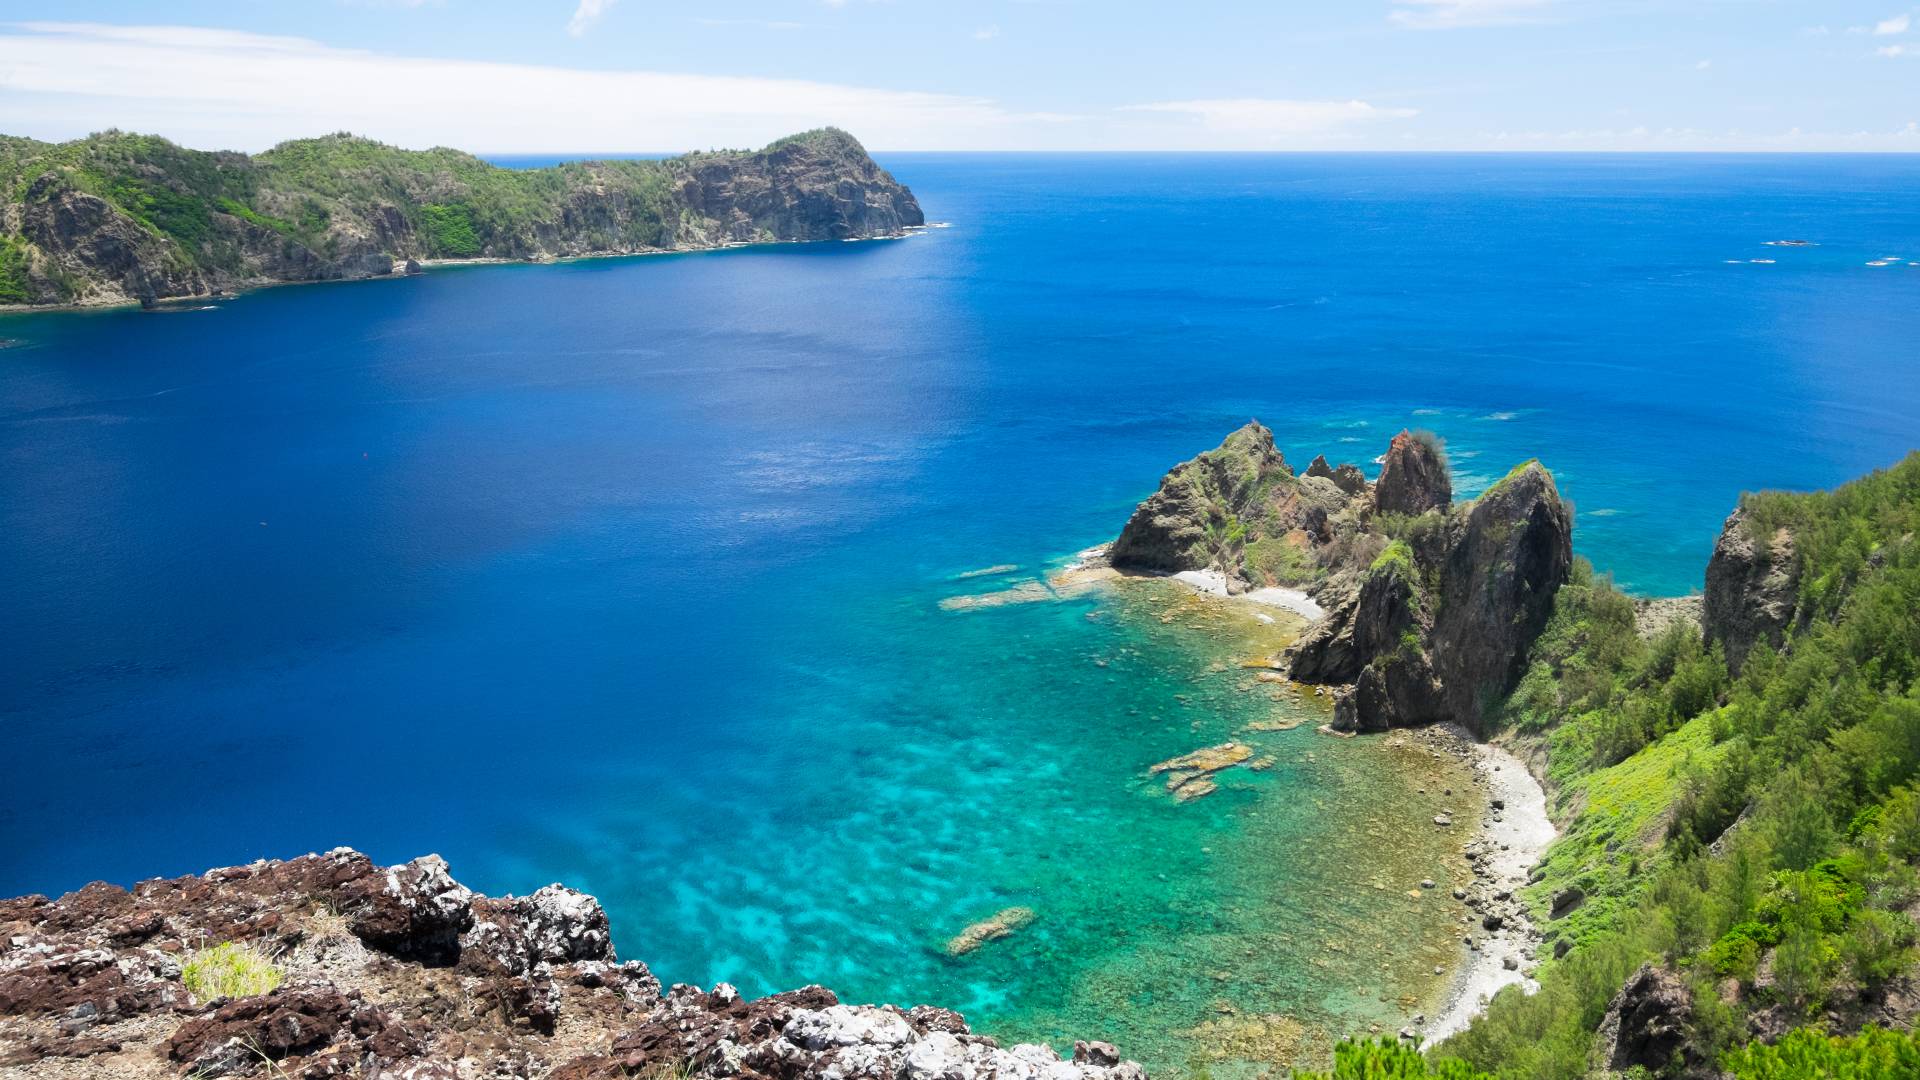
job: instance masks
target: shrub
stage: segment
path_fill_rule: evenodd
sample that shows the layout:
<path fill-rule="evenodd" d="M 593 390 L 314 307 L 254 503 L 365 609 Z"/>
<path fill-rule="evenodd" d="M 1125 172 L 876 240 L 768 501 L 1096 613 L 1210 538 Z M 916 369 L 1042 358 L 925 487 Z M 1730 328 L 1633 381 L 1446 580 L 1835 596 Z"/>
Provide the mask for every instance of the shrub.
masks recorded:
<path fill-rule="evenodd" d="M 1350 1040 L 1336 1045 L 1334 1066 L 1331 1072 L 1294 1072 L 1292 1080 L 1492 1080 L 1487 1075 L 1453 1059 L 1430 1063 L 1417 1050 L 1385 1038 L 1374 1041 Z"/>
<path fill-rule="evenodd" d="M 1737 1080 L 1805 1080 L 1818 1077 L 1839 1080 L 1903 1080 L 1920 1075 L 1920 1035 L 1871 1027 L 1852 1037 L 1836 1038 L 1811 1029 L 1794 1030 L 1773 1046 L 1755 1042 L 1726 1056 L 1723 1063 Z"/>
<path fill-rule="evenodd" d="M 229 942 L 197 951 L 182 965 L 182 981 L 191 995 L 202 1001 L 263 995 L 277 988 L 283 980 L 283 973 L 268 957 L 253 947 Z"/>

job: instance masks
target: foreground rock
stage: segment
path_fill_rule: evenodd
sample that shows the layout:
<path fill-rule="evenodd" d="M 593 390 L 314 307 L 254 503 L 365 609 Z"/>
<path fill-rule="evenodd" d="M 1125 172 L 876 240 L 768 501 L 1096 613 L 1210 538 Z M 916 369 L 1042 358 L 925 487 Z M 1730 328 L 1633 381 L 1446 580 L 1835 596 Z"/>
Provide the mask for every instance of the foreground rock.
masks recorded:
<path fill-rule="evenodd" d="M 1071 1062 L 1040 1045 L 1001 1047 L 943 1008 L 844 1005 L 825 988 L 814 986 L 749 1002 L 724 983 L 709 991 L 678 985 L 665 995 L 644 964 L 616 960 L 605 913 L 592 897 L 555 884 L 524 897 L 485 898 L 459 885 L 436 856 L 382 869 L 357 852 L 342 850 L 121 888 L 98 883 L 54 901 L 35 896 L 0 902 L 0 1069 L 16 1077 L 363 1077 L 438 1080 L 480 1076 L 597 1080 L 660 1075 L 832 1080 L 1143 1080 L 1143 1071 L 1103 1043 L 1077 1043 Z M 197 950 L 222 942 L 240 942 L 276 963 L 283 981 L 268 993 L 230 999 L 196 1000 L 182 976 Z"/>
<path fill-rule="evenodd" d="M 1552 613 L 1554 595 L 1572 570 L 1571 514 L 1548 471 L 1537 462 L 1523 463 L 1469 504 L 1454 505 L 1444 452 L 1435 438 L 1403 431 L 1391 441 L 1379 480 L 1368 486 L 1356 467 L 1317 460 L 1297 476 L 1274 445 L 1272 433 L 1255 421 L 1235 432 L 1218 448 L 1175 467 L 1132 516 L 1110 550 L 1114 568 L 1155 573 L 1203 572 L 1223 575 L 1231 592 L 1269 585 L 1303 588 L 1325 612 L 1285 657 L 1290 677 L 1302 682 L 1338 686 L 1334 730 L 1351 732 L 1451 721 L 1484 734 L 1486 709 L 1509 691 L 1522 671 L 1527 650 Z"/>
<path fill-rule="evenodd" d="M 25 139 L 0 140 L 0 177 L 10 194 L 0 199 L 0 241 L 11 254 L 0 268 L 0 293 L 27 304 L 109 304 L 211 296 L 262 284 L 357 279 L 418 272 L 420 259 L 516 260 L 698 249 L 753 242 L 838 240 L 892 236 L 925 223 L 916 199 L 843 131 L 824 129 L 778 141 L 757 152 L 700 153 L 659 161 L 580 162 L 541 170 L 507 170 L 454 150 L 408 151 L 345 135 L 288 142 L 257 156 L 191 151 L 154 137 L 107 132 L 58 146 Z"/>

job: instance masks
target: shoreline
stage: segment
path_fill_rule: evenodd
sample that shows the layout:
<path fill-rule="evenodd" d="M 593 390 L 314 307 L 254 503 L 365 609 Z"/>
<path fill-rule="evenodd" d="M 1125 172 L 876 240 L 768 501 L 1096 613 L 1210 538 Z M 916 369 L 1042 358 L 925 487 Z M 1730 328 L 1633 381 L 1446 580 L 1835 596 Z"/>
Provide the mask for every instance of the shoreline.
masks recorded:
<path fill-rule="evenodd" d="M 493 256 L 410 260 L 422 269 L 418 272 L 399 271 L 355 277 L 290 280 L 265 279 L 237 285 L 217 293 L 189 294 L 154 298 L 149 305 L 137 299 L 98 299 L 59 304 L 0 304 L 0 316 L 20 314 L 101 312 L 129 308 L 148 310 L 198 302 L 225 301 L 263 290 L 291 286 L 365 282 L 411 278 L 428 269 L 502 265 L 547 265 L 589 260 L 699 254 L 749 248 L 828 243 L 903 240 L 937 227 L 935 223 L 919 226 L 905 226 L 900 232 L 836 239 L 735 241 L 640 251 L 597 251 L 568 255 L 549 255 L 519 258 Z M 397 259 L 395 263 L 404 264 L 408 259 Z"/>
<path fill-rule="evenodd" d="M 1463 959 L 1439 1013 L 1425 1025 L 1414 1028 L 1424 1046 L 1437 1044 L 1465 1029 L 1483 1011 L 1487 1000 L 1509 985 L 1520 985 L 1529 995 L 1539 988 L 1531 973 L 1535 967 L 1542 934 L 1524 904 L 1516 900 L 1530 873 L 1559 834 L 1547 815 L 1545 790 L 1523 761 L 1504 747 L 1475 740 L 1468 732 L 1448 727 L 1470 747 L 1477 785 L 1487 800 L 1479 834 L 1462 845 L 1477 877 L 1465 902 L 1506 893 L 1512 902 L 1502 909 L 1507 918 L 1500 930 L 1487 933 L 1476 919 L 1468 935 L 1478 943 Z"/>

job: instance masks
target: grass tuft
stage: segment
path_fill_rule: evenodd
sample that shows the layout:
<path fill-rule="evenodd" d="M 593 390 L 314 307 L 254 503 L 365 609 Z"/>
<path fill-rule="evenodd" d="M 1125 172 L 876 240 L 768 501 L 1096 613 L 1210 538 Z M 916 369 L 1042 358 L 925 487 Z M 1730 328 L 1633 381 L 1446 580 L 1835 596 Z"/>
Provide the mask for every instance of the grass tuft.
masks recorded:
<path fill-rule="evenodd" d="M 196 951 L 182 967 L 182 980 L 189 992 L 200 1001 L 258 996 L 271 992 L 282 983 L 283 973 L 268 956 L 251 946 L 228 942 Z"/>

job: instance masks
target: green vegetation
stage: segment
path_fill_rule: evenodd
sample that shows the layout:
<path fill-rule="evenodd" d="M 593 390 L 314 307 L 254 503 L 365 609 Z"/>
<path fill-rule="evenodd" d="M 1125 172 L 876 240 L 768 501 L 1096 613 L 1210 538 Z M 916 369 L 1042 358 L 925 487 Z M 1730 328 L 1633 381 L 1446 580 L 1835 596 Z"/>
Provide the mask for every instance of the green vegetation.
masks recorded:
<path fill-rule="evenodd" d="M 252 947 L 229 942 L 195 952 L 182 966 L 182 980 L 187 990 L 199 1001 L 257 996 L 269 993 L 280 985 L 284 974 L 270 959 Z"/>
<path fill-rule="evenodd" d="M 1292 1080 L 1491 1080 L 1485 1074 L 1456 1061 L 1429 1062 L 1417 1051 L 1388 1039 L 1382 1038 L 1375 1041 L 1349 1041 L 1336 1046 L 1334 1068 L 1329 1072 L 1294 1072 Z"/>
<path fill-rule="evenodd" d="M 1393 573 L 1410 582 L 1416 579 L 1412 552 L 1407 542 L 1396 539 L 1388 543 L 1374 559 L 1368 569 L 1371 574 Z"/>
<path fill-rule="evenodd" d="M 1746 1016 L 1759 1011 L 1798 1025 L 1868 996 L 1914 962 L 1912 905 L 1920 899 L 1920 793 L 1920 543 L 1920 453 L 1830 494 L 1749 496 L 1743 503 L 1759 536 L 1791 531 L 1804 601 L 1817 616 L 1779 651 L 1758 647 L 1736 678 L 1691 627 L 1672 628 L 1647 641 L 1634 632 L 1632 603 L 1583 565 L 1559 595 L 1554 618 L 1532 651 L 1528 672 L 1506 704 L 1505 721 L 1516 739 L 1545 749 L 1558 814 L 1566 828 L 1528 897 L 1544 918 L 1554 897 L 1577 887 L 1585 901 L 1546 925 L 1567 955 L 1542 967 L 1537 995 L 1503 992 L 1474 1026 L 1433 1051 L 1435 1061 L 1456 1061 L 1501 1078 L 1573 1078 L 1589 1074 L 1594 1035 L 1609 1001 L 1635 967 L 1650 962 L 1678 971 L 1695 989 L 1694 1052 L 1745 1077 L 1913 1075 L 1911 1038 L 1871 1033 L 1849 1040 L 1802 1032 L 1776 1047 L 1746 1047 Z"/>
<path fill-rule="evenodd" d="M 0 237 L 0 303 L 26 303 L 34 299 L 29 276 L 30 257 L 28 245 L 17 236 Z"/>
<path fill-rule="evenodd" d="M 1325 568 L 1320 565 L 1309 545 L 1295 542 L 1283 536 L 1279 537 L 1263 537 L 1247 546 L 1245 553 L 1247 566 L 1256 576 L 1255 580 L 1264 577 L 1276 585 L 1305 586 L 1325 576 Z"/>
<path fill-rule="evenodd" d="M 1826 1080 L 1907 1080 L 1920 1074 L 1920 1035 L 1869 1027 L 1853 1037 L 1830 1037 L 1814 1029 L 1796 1029 L 1775 1045 L 1753 1044 L 1729 1055 L 1724 1064 L 1736 1080 L 1806 1080 L 1811 1077 Z"/>

